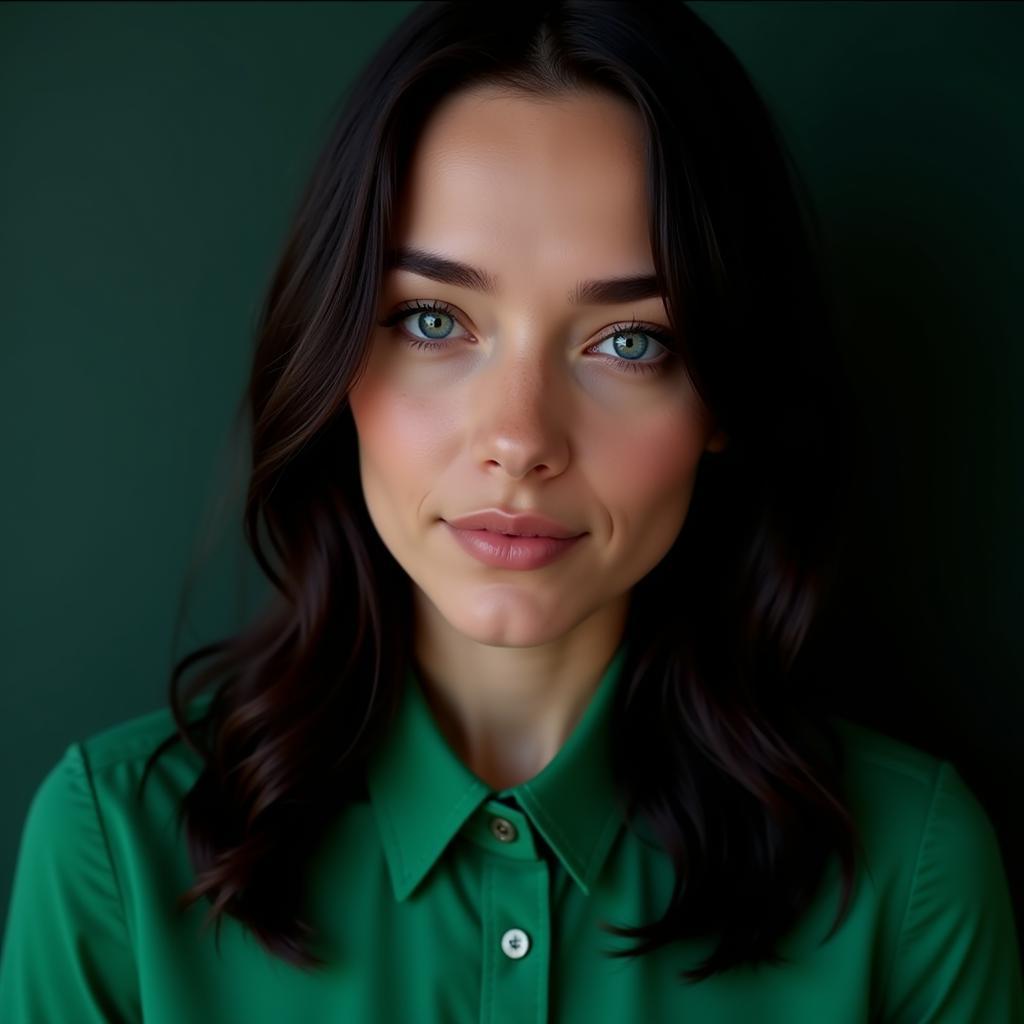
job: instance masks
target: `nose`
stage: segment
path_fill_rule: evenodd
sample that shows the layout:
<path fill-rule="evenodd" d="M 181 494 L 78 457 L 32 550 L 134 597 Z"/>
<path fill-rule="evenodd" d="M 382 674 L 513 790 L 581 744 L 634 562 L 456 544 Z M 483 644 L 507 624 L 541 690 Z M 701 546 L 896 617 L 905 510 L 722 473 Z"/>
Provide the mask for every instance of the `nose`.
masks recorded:
<path fill-rule="evenodd" d="M 538 354 L 538 345 L 524 344 L 518 352 L 495 357 L 493 364 L 477 375 L 472 385 L 470 440 L 473 456 L 477 464 L 492 471 L 503 470 L 506 475 L 519 480 L 531 473 L 554 477 L 564 471 L 570 452 L 568 430 L 571 414 L 568 397 L 561 385 L 557 368 Z"/>

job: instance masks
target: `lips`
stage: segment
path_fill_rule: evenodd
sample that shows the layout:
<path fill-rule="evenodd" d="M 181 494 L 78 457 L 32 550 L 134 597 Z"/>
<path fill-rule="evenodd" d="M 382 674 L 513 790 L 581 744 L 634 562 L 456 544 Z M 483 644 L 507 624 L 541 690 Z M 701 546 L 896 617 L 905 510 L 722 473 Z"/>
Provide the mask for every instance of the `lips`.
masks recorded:
<path fill-rule="evenodd" d="M 504 570 L 530 570 L 541 569 L 560 559 L 582 542 L 583 535 L 566 538 L 555 538 L 547 536 L 527 537 L 519 535 L 507 535 L 484 529 L 463 529 L 443 520 L 450 534 L 461 547 L 478 561 L 489 567 Z"/>
<path fill-rule="evenodd" d="M 459 529 L 470 530 L 483 530 L 505 535 L 523 537 L 571 538 L 580 536 L 587 531 L 575 530 L 556 520 L 536 513 L 510 513 L 500 509 L 487 509 L 461 516 L 445 519 L 449 524 Z"/>

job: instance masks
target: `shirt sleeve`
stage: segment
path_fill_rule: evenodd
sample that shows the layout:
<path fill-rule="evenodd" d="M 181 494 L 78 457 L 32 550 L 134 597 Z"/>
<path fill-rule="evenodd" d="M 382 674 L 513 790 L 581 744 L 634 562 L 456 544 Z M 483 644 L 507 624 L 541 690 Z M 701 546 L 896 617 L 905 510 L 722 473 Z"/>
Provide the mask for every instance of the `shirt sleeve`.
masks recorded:
<path fill-rule="evenodd" d="M 883 1024 L 1024 1024 L 1024 996 L 1019 942 L 999 842 L 988 815 L 952 763 L 941 760 L 937 773 L 886 993 Z"/>
<path fill-rule="evenodd" d="M 29 806 L 19 847 L 0 963 L 0 1020 L 8 1024 L 36 1024 L 136 1022 L 142 1020 L 136 971 L 119 890 L 85 755 L 79 743 L 73 743 L 41 782 Z"/>

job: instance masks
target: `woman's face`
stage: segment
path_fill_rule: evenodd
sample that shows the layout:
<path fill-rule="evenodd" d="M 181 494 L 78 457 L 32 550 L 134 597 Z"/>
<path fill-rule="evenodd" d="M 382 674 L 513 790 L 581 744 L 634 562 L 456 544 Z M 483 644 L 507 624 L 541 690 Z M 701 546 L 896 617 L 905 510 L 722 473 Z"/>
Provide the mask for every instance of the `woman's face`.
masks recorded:
<path fill-rule="evenodd" d="M 385 320 L 402 304 L 443 303 L 443 310 L 405 311 L 394 325 L 377 327 L 366 371 L 350 394 L 366 505 L 383 542 L 413 582 L 417 605 L 427 600 L 453 629 L 480 644 L 529 647 L 556 640 L 628 601 L 629 591 L 667 554 L 684 523 L 701 454 L 722 444 L 679 360 L 658 342 L 656 332 L 669 332 L 663 297 L 571 300 L 578 282 L 654 275 L 645 194 L 642 129 L 638 116 L 623 100 L 597 93 L 545 101 L 479 88 L 449 97 L 424 124 L 398 211 L 392 243 L 396 250 L 423 250 L 477 268 L 493 285 L 486 291 L 467 280 L 441 282 L 397 266 L 384 277 L 378 320 Z M 484 565 L 462 548 L 444 520 L 493 507 L 546 514 L 583 536 L 566 554 L 545 566 L 526 570 Z M 415 341 L 434 342 L 436 349 L 416 348 Z"/>

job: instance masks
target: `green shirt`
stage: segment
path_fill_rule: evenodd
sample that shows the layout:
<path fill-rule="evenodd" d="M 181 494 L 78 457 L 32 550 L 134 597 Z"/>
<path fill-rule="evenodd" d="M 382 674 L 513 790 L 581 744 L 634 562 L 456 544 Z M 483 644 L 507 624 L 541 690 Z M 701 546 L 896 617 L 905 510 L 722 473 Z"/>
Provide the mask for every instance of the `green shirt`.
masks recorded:
<path fill-rule="evenodd" d="M 321 973 L 308 974 L 267 953 L 234 918 L 224 919 L 218 955 L 213 928 L 200 932 L 205 899 L 178 915 L 174 898 L 193 883 L 183 833 L 175 833 L 176 806 L 201 766 L 182 744 L 163 754 L 147 781 L 141 807 L 133 799 L 145 756 L 174 727 L 168 710 L 140 716 L 70 745 L 34 795 L 24 826 L 0 966 L 0 1019 L 6 1024 L 87 1024 L 98 1021 L 144 1021 L 153 1024 L 279 1024 L 283 1022 L 415 1022 L 419 1024 L 594 1024 L 605 1021 L 789 1024 L 852 1024 L 871 1020 L 907 1024 L 1016 1024 L 1024 1020 L 1020 954 L 1000 849 L 990 820 L 951 762 L 837 717 L 847 752 L 849 795 L 868 858 L 858 871 L 851 913 L 834 937 L 819 947 L 837 911 L 842 874 L 833 860 L 814 905 L 779 948 L 792 963 L 739 969 L 687 987 L 675 975 L 711 951 L 713 942 L 678 943 L 639 958 L 608 959 L 601 952 L 632 944 L 597 928 L 598 920 L 637 925 L 660 916 L 672 887 L 671 864 L 648 835 L 625 827 L 609 769 L 610 705 L 626 649 L 620 646 L 581 718 L 554 759 L 532 779 L 496 794 L 460 761 L 439 731 L 414 671 L 409 671 L 398 717 L 369 766 L 369 798 L 341 812 L 310 866 L 311 919 L 323 936 L 315 950 L 331 962 Z"/>

